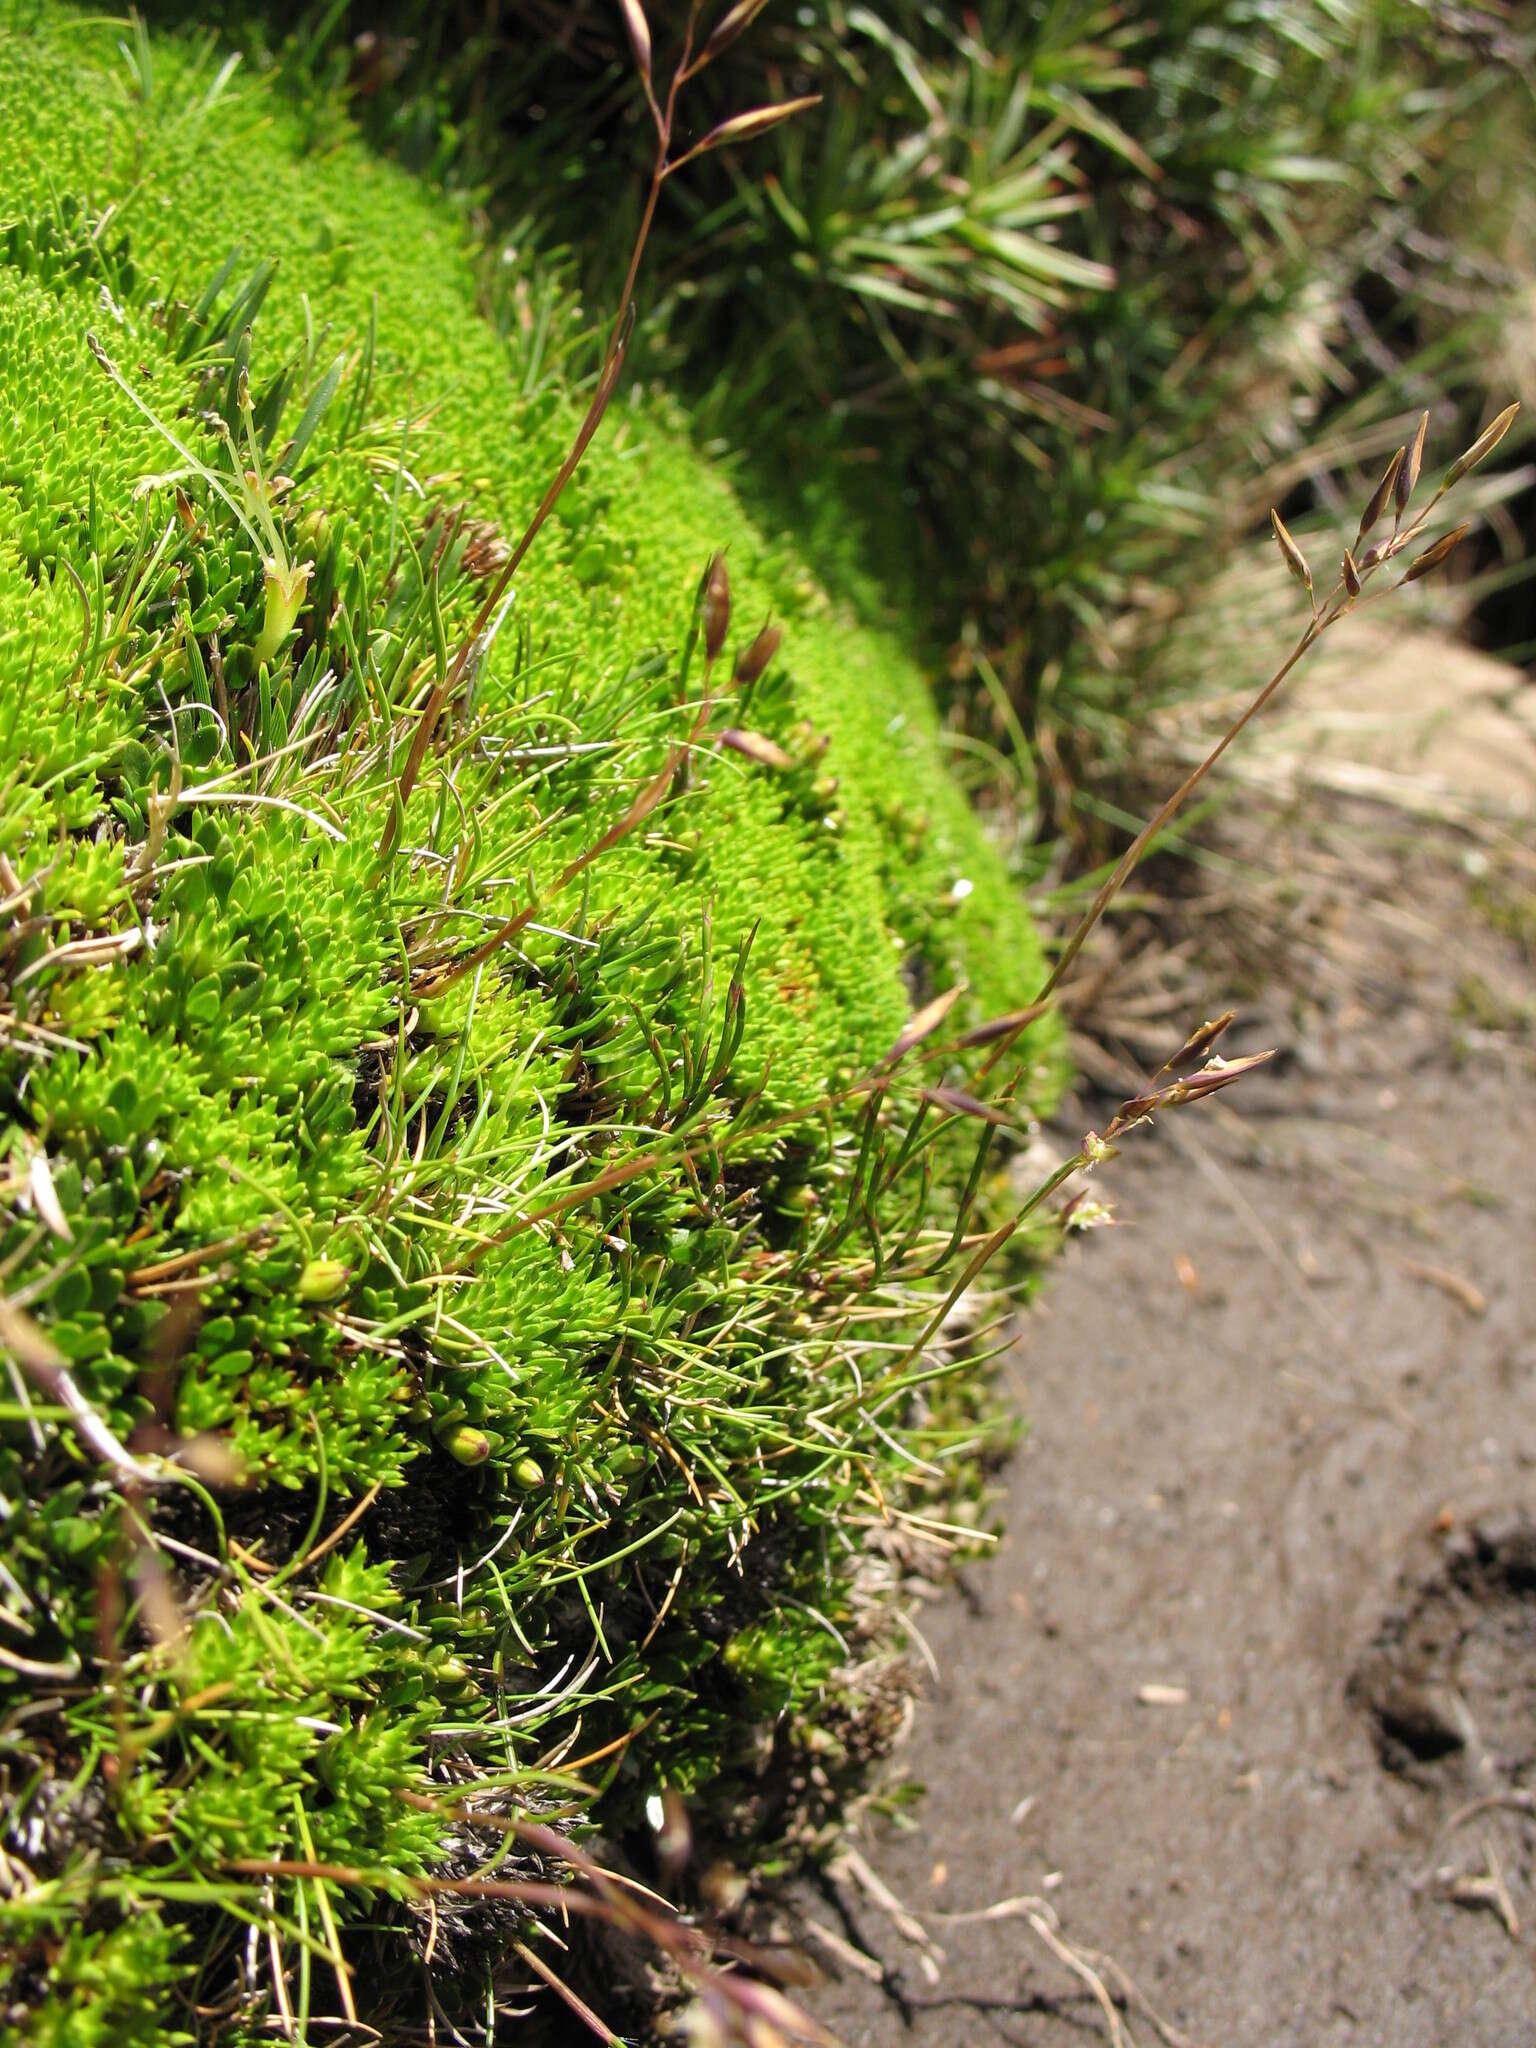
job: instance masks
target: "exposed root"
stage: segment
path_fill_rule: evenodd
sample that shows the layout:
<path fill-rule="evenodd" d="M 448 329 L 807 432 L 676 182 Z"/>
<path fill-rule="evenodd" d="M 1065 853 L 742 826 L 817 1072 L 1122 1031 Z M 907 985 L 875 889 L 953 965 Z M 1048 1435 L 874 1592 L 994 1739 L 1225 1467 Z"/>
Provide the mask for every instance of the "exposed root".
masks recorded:
<path fill-rule="evenodd" d="M 828 1873 L 834 1881 L 846 1875 L 885 1913 L 905 1941 L 918 1950 L 921 1966 L 931 1986 L 940 1982 L 945 1954 L 924 1924 L 924 1918 L 954 1926 L 1021 1918 L 1041 1945 L 1082 1984 L 1101 2015 L 1111 2048 L 1137 2048 L 1123 2014 L 1132 2013 L 1145 2020 L 1166 2048 L 1199 2048 L 1199 2044 L 1156 2010 L 1131 1977 L 1113 1957 L 1066 1937 L 1054 1906 L 1041 1895 L 1017 1895 L 969 1912 L 917 1914 L 902 1902 L 857 1849 L 844 1847 Z M 845 1963 L 873 1981 L 890 1984 L 886 1967 L 845 1939 L 810 1921 L 805 1930 Z M 986 2001 L 991 2008 L 1021 2009 L 1015 2001 Z M 933 2001 L 911 2000 L 911 2009 L 921 2009 Z M 1040 2009 L 1044 2001 L 1030 2000 L 1030 2009 Z"/>

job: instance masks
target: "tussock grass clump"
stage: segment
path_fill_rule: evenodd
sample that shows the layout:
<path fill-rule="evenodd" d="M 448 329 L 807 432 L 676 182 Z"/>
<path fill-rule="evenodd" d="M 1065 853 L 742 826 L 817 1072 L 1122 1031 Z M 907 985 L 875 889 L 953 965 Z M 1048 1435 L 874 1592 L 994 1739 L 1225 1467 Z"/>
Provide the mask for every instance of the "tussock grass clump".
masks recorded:
<path fill-rule="evenodd" d="M 826 1804 L 884 1695 L 885 1588 L 974 1529 L 986 1420 L 972 1346 L 941 1320 L 988 1224 L 990 1145 L 1051 1096 L 1059 1054 L 1049 1019 L 1007 1028 L 1017 1088 L 981 1109 L 965 1083 L 1044 972 L 1035 936 L 943 763 L 921 679 L 893 637 L 851 623 L 789 537 L 757 528 L 659 407 L 620 399 L 504 599 L 477 631 L 486 593 L 573 443 L 588 393 L 514 375 L 451 216 L 357 147 L 207 47 L 28 4 L 0 14 L 0 1130 L 0 1774 L 0 2011 L 34 2043 L 306 2040 L 354 2019 L 404 2041 L 439 2013 L 478 2038 L 559 1960 L 536 1929 L 569 1834 L 596 1820 L 616 1838 L 685 1795 L 703 1831 L 777 1839 Z M 610 1919 L 654 1933 L 641 1909 L 594 1878 Z"/>

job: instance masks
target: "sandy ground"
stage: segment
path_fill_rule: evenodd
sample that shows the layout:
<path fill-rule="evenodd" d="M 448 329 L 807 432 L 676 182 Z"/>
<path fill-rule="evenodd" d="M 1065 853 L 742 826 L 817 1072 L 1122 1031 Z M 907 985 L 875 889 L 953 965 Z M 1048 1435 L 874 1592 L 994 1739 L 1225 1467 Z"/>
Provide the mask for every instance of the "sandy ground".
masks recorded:
<path fill-rule="evenodd" d="M 938 1670 L 893 1770 L 929 1788 L 906 1827 L 866 1818 L 851 1862 L 800 1901 L 803 1941 L 831 1973 L 809 2006 L 851 2048 L 1124 2039 L 1235 2047 L 1522 2048 L 1536 2040 L 1536 977 L 1529 954 L 1492 931 L 1467 890 L 1478 847 L 1373 815 L 1331 846 L 1359 844 L 1377 886 L 1332 917 L 1327 982 L 1280 967 L 1244 1025 L 1244 1044 L 1280 1043 L 1286 1056 L 1255 1083 L 1138 1137 L 1098 1181 L 1119 1222 L 1075 1244 L 1028 1324 L 1012 1370 L 1031 1438 L 1005 1477 L 1007 1533 L 998 1556 L 918 1616 Z M 1114 1960 L 1089 1966 L 1115 1996 L 1113 2016 L 1056 1942 Z M 1087 1101 L 1061 1129 L 1064 1148 L 1103 1108 Z"/>

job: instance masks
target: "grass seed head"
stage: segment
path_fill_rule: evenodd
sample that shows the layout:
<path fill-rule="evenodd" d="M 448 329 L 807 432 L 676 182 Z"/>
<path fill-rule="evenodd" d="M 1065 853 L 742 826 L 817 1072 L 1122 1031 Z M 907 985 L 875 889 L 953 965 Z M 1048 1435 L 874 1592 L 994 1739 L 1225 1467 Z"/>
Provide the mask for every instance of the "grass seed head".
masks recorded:
<path fill-rule="evenodd" d="M 1517 400 L 1502 411 L 1453 465 L 1447 475 L 1444 488 L 1450 488 L 1483 460 L 1502 440 L 1522 408 Z"/>
<path fill-rule="evenodd" d="M 1430 546 L 1409 567 L 1403 579 L 1406 584 L 1415 581 L 1444 563 L 1456 549 L 1470 529 L 1470 522 L 1464 522 Z"/>
<path fill-rule="evenodd" d="M 820 103 L 821 95 L 815 94 L 757 108 L 729 117 L 709 131 L 701 141 L 670 169 L 680 168 L 682 163 L 729 144 L 743 142 L 760 135 Z"/>
<path fill-rule="evenodd" d="M 1405 458 L 1398 471 L 1395 483 L 1395 505 L 1399 518 L 1405 513 L 1420 474 L 1423 452 L 1430 416 L 1427 410 L 1421 414 L 1416 431 Z"/>
<path fill-rule="evenodd" d="M 965 983 L 958 983 L 916 1011 L 882 1064 L 894 1064 L 935 1032 L 964 992 Z"/>
<path fill-rule="evenodd" d="M 643 80 L 648 82 L 652 75 L 652 47 L 648 23 L 638 0 L 619 0 L 638 71 Z"/>
<path fill-rule="evenodd" d="M 1228 1009 L 1214 1018 L 1205 1021 L 1191 1032 L 1177 1052 L 1167 1064 L 1172 1067 L 1193 1059 L 1209 1051 L 1230 1028 L 1236 1019 L 1236 1010 Z"/>
<path fill-rule="evenodd" d="M 742 688 L 750 687 L 759 680 L 777 654 L 783 639 L 782 629 L 770 622 L 764 625 L 747 648 L 738 656 L 734 670 L 734 681 Z"/>
<path fill-rule="evenodd" d="M 718 552 L 711 561 L 704 580 L 702 615 L 707 659 L 712 663 L 718 659 L 729 631 L 731 608 L 730 582 L 724 554 Z"/>
<path fill-rule="evenodd" d="M 721 18 L 705 44 L 703 58 L 707 62 L 719 55 L 740 36 L 767 4 L 767 0 L 738 0 Z"/>
<path fill-rule="evenodd" d="M 1346 547 L 1343 554 L 1342 567 L 1342 578 L 1347 592 L 1351 600 L 1359 597 L 1362 587 L 1362 582 L 1360 570 L 1350 549 Z"/>
<path fill-rule="evenodd" d="M 1313 589 L 1312 576 L 1304 553 L 1283 522 L 1277 509 L 1272 508 L 1270 516 L 1276 540 L 1285 563 L 1292 576 L 1311 594 Z"/>
<path fill-rule="evenodd" d="M 767 736 L 743 729 L 727 728 L 720 733 L 719 741 L 722 746 L 758 764 L 782 772 L 793 770 L 797 764 L 793 756 Z"/>
<path fill-rule="evenodd" d="M 1395 452 L 1362 515 L 1356 538 L 1356 546 L 1377 524 L 1395 487 L 1407 450 L 1401 446 Z"/>

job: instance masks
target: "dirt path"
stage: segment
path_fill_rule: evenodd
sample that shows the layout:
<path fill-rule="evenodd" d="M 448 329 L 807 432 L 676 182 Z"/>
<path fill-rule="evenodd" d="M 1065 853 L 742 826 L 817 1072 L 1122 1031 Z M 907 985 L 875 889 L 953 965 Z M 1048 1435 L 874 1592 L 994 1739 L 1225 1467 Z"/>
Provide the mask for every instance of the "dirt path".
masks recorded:
<path fill-rule="evenodd" d="M 1325 1004 L 1272 987 L 1245 1041 L 1288 1044 L 1290 1057 L 1230 1102 L 1142 1135 L 1100 1181 L 1121 1222 L 1074 1247 L 1025 1330 L 1014 1387 L 1033 1434 L 1010 1471 L 1002 1553 L 920 1617 L 940 1673 L 895 1763 L 930 1789 L 910 1832 L 866 1821 L 856 1842 L 877 1886 L 846 1870 L 807 1914 L 880 1959 L 883 1984 L 849 1963 L 810 2003 L 850 2048 L 1108 2040 L 1108 2015 L 1024 1915 L 952 1920 L 1022 1894 L 1046 1903 L 1040 1924 L 1115 1959 L 1170 2028 L 1163 2038 L 1215 2048 L 1518 2047 L 1536 2041 L 1536 1089 L 1530 959 L 1489 931 L 1447 860 L 1418 848 L 1396 863 L 1401 887 L 1340 920 L 1333 935 L 1348 971 Z M 903 1934 L 878 1885 L 917 1913 L 942 1959 Z M 1132 2000 L 1115 2023 L 1144 2048 L 1161 2033 Z"/>

